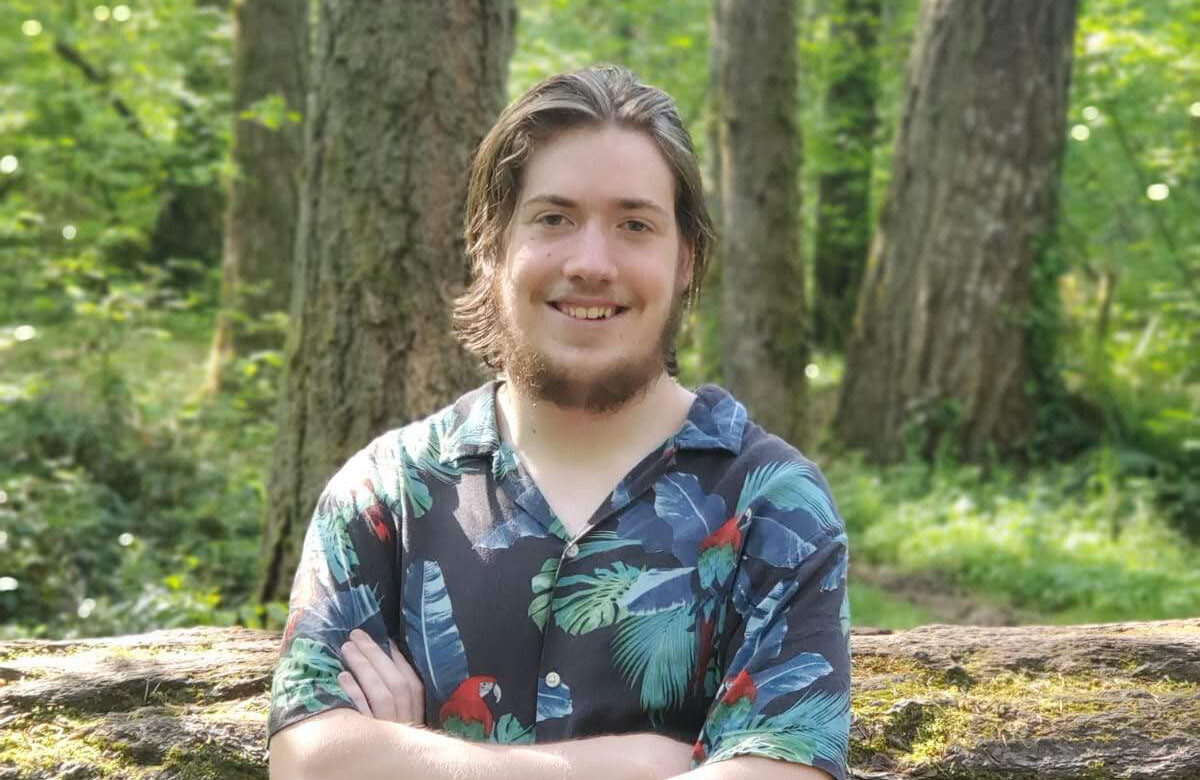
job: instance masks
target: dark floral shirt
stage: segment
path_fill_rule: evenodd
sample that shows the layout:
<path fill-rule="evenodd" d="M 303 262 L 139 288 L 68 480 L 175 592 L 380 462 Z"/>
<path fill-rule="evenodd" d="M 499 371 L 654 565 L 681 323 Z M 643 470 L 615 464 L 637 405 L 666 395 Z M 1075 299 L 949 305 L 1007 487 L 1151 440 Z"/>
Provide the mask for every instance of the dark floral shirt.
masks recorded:
<path fill-rule="evenodd" d="M 268 734 L 329 708 L 354 706 L 335 679 L 343 667 L 340 648 L 353 628 L 363 628 L 385 651 L 391 636 L 424 682 L 426 725 L 460 737 L 502 743 L 548 742 L 604 734 L 652 731 L 694 744 L 694 766 L 748 754 L 815 766 L 842 780 L 846 775 L 850 689 L 846 534 L 823 476 L 801 453 L 747 420 L 745 408 L 720 387 L 702 386 L 683 426 L 630 472 L 597 509 L 585 531 L 572 538 L 555 516 L 513 449 L 499 439 L 495 410 L 496 382 L 490 382 L 435 415 L 378 438 L 344 465 L 322 494 L 305 539 L 272 690 Z"/>

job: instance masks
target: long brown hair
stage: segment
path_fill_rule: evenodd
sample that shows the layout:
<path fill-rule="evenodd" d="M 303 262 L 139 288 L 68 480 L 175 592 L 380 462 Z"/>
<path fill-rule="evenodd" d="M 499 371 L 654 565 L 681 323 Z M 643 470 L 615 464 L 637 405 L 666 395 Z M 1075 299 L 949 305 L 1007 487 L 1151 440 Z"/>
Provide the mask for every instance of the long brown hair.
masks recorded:
<path fill-rule="evenodd" d="M 506 108 L 478 148 L 470 169 L 465 222 L 466 249 L 471 261 L 472 281 L 465 293 L 454 301 L 453 315 L 456 335 L 465 348 L 478 356 L 489 368 L 502 369 L 502 320 L 494 292 L 495 274 L 505 250 L 504 238 L 519 195 L 524 167 L 540 144 L 562 131 L 579 127 L 610 124 L 646 133 L 658 146 L 675 179 L 675 211 L 678 230 L 692 250 L 692 279 L 685 293 L 686 305 L 695 304 L 715 236 L 704 198 L 701 176 L 692 141 L 680 118 L 673 99 L 662 90 L 640 83 L 632 72 L 619 66 L 601 65 L 556 75 L 543 80 Z M 672 348 L 666 357 L 668 373 L 677 373 Z"/>

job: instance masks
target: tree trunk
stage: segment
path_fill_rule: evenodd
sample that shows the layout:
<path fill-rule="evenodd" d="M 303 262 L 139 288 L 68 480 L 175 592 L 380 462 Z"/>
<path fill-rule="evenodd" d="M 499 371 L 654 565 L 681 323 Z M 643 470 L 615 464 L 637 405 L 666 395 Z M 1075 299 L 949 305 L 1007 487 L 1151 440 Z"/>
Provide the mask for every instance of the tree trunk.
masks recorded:
<path fill-rule="evenodd" d="M 902 457 L 906 442 L 931 454 L 946 436 L 961 458 L 980 460 L 992 453 L 1022 453 L 1034 430 L 1034 408 L 1026 386 L 1034 376 L 1029 347 L 1033 271 L 1040 251 L 1053 230 L 1067 107 L 1077 0 L 926 0 L 910 70 L 906 102 L 896 145 L 892 180 L 873 245 L 850 344 L 835 431 L 844 444 L 865 449 L 875 461 Z"/>
<path fill-rule="evenodd" d="M 800 135 L 797 126 L 797 78 L 796 31 L 793 0 L 720 0 L 713 37 L 719 62 L 717 72 L 721 174 L 722 271 L 721 292 L 722 375 L 726 387 L 745 403 L 752 417 L 765 428 L 797 445 L 806 437 L 804 369 L 809 361 L 800 242 Z"/>
<path fill-rule="evenodd" d="M 263 601 L 286 598 L 302 542 L 303 531 L 323 485 L 351 454 L 382 432 L 432 412 L 482 380 L 479 368 L 451 335 L 450 302 L 464 288 L 469 272 L 464 248 L 463 217 L 467 169 L 473 151 L 502 108 L 515 19 L 512 0 L 447 0 L 382 4 L 358 0 L 326 0 L 322 3 L 314 76 L 316 88 L 308 124 L 306 176 L 286 360 L 287 377 L 281 402 L 264 542 Z"/>
<path fill-rule="evenodd" d="M 814 341 L 827 349 L 842 352 L 851 329 L 855 305 L 870 245 L 870 202 L 878 85 L 878 38 L 882 0 L 839 0 L 835 7 L 833 74 L 826 93 L 826 121 L 831 157 L 819 179 L 815 245 L 813 311 Z"/>
<path fill-rule="evenodd" d="M 913 778 L 988 778 L 992 780 L 1192 780 L 1200 775 L 1200 619 L 1098 626 L 996 628 L 932 626 L 895 634 L 855 630 L 852 638 L 853 686 L 850 777 L 889 780 Z M 0 643 L 0 780 L 49 780 L 53 778 L 266 778 L 265 743 L 270 679 L 280 644 L 280 635 L 237 628 L 198 628 L 113 638 Z"/>
<path fill-rule="evenodd" d="M 215 328 L 209 374 L 209 390 L 218 388 L 223 367 L 233 358 L 256 350 L 282 347 L 282 332 L 263 321 L 271 313 L 288 311 L 304 158 L 302 117 L 307 96 L 309 57 L 309 3 L 292 0 L 241 0 L 235 4 L 236 37 L 233 70 L 233 159 L 235 171 L 229 190 L 222 260 L 222 309 Z M 246 118 L 241 115 L 257 103 L 273 98 L 283 101 L 269 117 Z"/>

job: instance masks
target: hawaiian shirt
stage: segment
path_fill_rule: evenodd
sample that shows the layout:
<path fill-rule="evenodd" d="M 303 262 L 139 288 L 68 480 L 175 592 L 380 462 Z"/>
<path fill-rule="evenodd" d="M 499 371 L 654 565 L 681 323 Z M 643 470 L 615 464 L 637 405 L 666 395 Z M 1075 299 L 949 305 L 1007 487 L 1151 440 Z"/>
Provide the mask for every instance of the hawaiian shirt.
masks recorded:
<path fill-rule="evenodd" d="M 272 687 L 268 735 L 323 710 L 354 705 L 335 679 L 344 668 L 340 648 L 352 629 L 362 628 L 388 653 L 387 637 L 395 641 L 424 684 L 426 725 L 463 738 L 504 743 L 549 742 L 605 734 L 651 731 L 694 744 L 693 767 L 742 755 L 762 756 L 814 766 L 845 780 L 850 717 L 849 616 L 846 586 L 847 536 L 820 470 L 792 447 L 748 420 L 745 408 L 719 386 L 702 386 L 682 427 L 623 477 L 577 536 L 567 532 L 497 427 L 495 380 L 424 420 L 382 435 L 350 460 L 324 489 L 307 532 Z"/>

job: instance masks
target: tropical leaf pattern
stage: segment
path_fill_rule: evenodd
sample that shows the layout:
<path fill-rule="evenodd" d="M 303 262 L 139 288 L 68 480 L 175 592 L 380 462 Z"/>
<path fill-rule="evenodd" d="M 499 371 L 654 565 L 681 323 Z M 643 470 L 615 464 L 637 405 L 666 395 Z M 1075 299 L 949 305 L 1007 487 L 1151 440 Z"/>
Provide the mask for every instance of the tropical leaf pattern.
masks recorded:
<path fill-rule="evenodd" d="M 446 700 L 468 676 L 466 653 L 455 621 L 449 596 L 440 565 L 435 561 L 414 560 L 408 565 L 403 596 L 403 607 L 408 643 L 424 686 L 431 689 L 437 699 Z"/>
<path fill-rule="evenodd" d="M 682 702 L 695 665 L 696 643 L 690 635 L 695 621 L 686 608 L 676 608 L 665 611 L 641 615 L 633 615 L 621 622 L 612 643 L 614 665 L 626 681 L 640 687 L 640 700 L 643 710 L 673 709 Z"/>
<path fill-rule="evenodd" d="M 624 613 L 622 602 L 626 594 L 642 574 L 642 570 L 618 562 L 608 569 L 595 569 L 591 575 L 573 575 L 559 578 L 556 586 L 561 589 L 582 586 L 565 595 L 552 600 L 552 609 L 557 626 L 570 635 L 581 635 L 614 624 Z"/>
<path fill-rule="evenodd" d="M 537 708 L 537 722 L 568 716 L 573 712 L 572 700 L 570 687 L 563 681 L 554 686 L 550 686 L 545 677 L 541 677 L 538 683 Z"/>
<path fill-rule="evenodd" d="M 336 678 L 349 664 L 339 653 L 351 630 L 360 627 L 386 651 L 392 639 L 426 686 L 426 726 L 465 739 L 518 745 L 621 732 L 695 733 L 694 766 L 751 754 L 811 765 L 844 780 L 849 724 L 849 605 L 846 593 L 847 539 L 825 480 L 813 463 L 748 420 L 744 407 L 719 387 L 702 387 L 683 426 L 623 477 L 596 509 L 586 531 L 572 534 L 556 516 L 519 455 L 499 434 L 493 381 L 441 412 L 376 439 L 335 475 L 320 498 L 305 539 L 274 679 L 268 733 L 331 707 L 353 707 Z"/>

